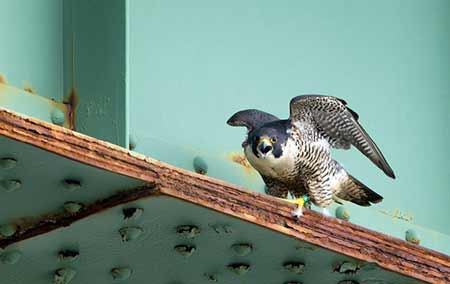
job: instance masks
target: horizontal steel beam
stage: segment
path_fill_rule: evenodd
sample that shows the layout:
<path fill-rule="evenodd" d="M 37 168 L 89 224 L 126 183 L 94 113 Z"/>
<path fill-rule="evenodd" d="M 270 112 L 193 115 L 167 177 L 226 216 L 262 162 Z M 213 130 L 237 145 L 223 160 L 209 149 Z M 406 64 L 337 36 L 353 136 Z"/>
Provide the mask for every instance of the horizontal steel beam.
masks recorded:
<path fill-rule="evenodd" d="M 337 219 L 325 217 L 313 211 L 306 211 L 301 219 L 292 218 L 293 205 L 262 194 L 251 192 L 228 183 L 174 167 L 105 142 L 32 118 L 26 118 L 2 108 L 0 112 L 0 134 L 21 142 L 27 143 L 76 161 L 127 176 L 136 178 L 156 186 L 161 193 L 203 206 L 259 225 L 300 240 L 352 257 L 375 264 L 383 268 L 430 283 L 450 283 L 450 257 L 446 255 Z"/>

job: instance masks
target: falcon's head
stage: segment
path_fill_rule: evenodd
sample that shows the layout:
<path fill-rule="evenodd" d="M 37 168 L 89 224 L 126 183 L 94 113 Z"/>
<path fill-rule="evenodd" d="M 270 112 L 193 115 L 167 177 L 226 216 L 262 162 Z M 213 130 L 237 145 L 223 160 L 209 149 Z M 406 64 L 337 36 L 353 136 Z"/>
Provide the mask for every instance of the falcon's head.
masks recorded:
<path fill-rule="evenodd" d="M 288 138 L 286 124 L 286 120 L 279 120 L 277 121 L 269 122 L 258 128 L 252 130 L 248 133 L 247 142 L 248 145 L 255 156 L 261 159 L 272 158 L 280 158 L 283 154 L 283 146 L 285 145 Z"/>
<path fill-rule="evenodd" d="M 254 109 L 249 109 L 240 111 L 234 114 L 227 122 L 230 126 L 245 126 L 247 129 L 247 136 L 242 145 L 245 148 L 251 151 L 256 158 L 261 159 L 276 159 L 281 157 L 283 153 L 283 148 L 288 138 L 287 130 L 288 122 L 287 120 L 282 120 L 268 113 Z"/>

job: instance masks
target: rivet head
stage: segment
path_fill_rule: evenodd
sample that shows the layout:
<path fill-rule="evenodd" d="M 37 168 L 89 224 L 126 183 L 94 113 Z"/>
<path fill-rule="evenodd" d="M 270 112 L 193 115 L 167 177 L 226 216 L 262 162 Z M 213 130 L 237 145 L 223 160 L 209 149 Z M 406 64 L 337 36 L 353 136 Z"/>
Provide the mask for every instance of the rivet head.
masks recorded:
<path fill-rule="evenodd" d="M 191 225 L 180 225 L 182 226 L 178 226 L 176 230 L 178 235 L 190 239 L 194 238 L 199 235 L 201 231 L 197 226 Z"/>
<path fill-rule="evenodd" d="M 17 263 L 20 259 L 22 255 L 23 254 L 19 251 L 8 251 L 10 252 L 6 252 L 0 255 L 0 262 L 4 264 L 13 264 Z"/>
<path fill-rule="evenodd" d="M 68 267 L 69 268 L 61 268 L 55 271 L 54 276 L 54 284 L 67 284 L 69 283 L 75 278 L 76 274 L 76 270 Z"/>
<path fill-rule="evenodd" d="M 250 269 L 250 265 L 249 264 L 241 263 L 235 263 L 227 266 L 228 269 L 234 273 L 238 275 L 243 275 L 247 273 Z"/>
<path fill-rule="evenodd" d="M 79 212 L 84 206 L 82 203 L 70 201 L 64 203 L 64 210 L 69 213 L 71 214 L 75 214 Z"/>
<path fill-rule="evenodd" d="M 195 252 L 196 248 L 195 246 L 185 245 L 178 245 L 174 247 L 175 251 L 176 251 L 180 254 L 185 257 L 189 257 Z"/>
<path fill-rule="evenodd" d="M 81 188 L 81 182 L 79 180 L 71 179 L 66 179 L 63 181 L 63 185 L 66 190 L 70 192 L 76 191 L 77 190 Z"/>
<path fill-rule="evenodd" d="M 420 238 L 417 232 L 413 229 L 408 229 L 405 234 L 405 238 L 407 241 L 418 245 L 419 243 L 420 245 Z"/>
<path fill-rule="evenodd" d="M 3 180 L 1 184 L 2 184 L 2 187 L 8 192 L 12 192 L 19 189 L 22 185 L 22 183 L 20 180 L 14 179 L 11 179 L 7 180 Z"/>
<path fill-rule="evenodd" d="M 134 240 L 138 238 L 144 231 L 141 227 L 133 226 L 131 227 L 124 227 L 120 229 L 119 228 L 119 233 L 123 242 L 126 242 Z"/>
<path fill-rule="evenodd" d="M 206 163 L 203 158 L 202 158 L 198 156 L 196 157 L 195 157 L 193 161 L 193 165 L 195 172 L 196 172 L 203 175 L 208 173 L 208 167 Z"/>
<path fill-rule="evenodd" d="M 305 264 L 301 262 L 286 262 L 288 263 L 284 263 L 283 266 L 287 271 L 297 274 L 303 274 L 305 269 Z"/>
<path fill-rule="evenodd" d="M 338 284 L 358 284 L 360 283 L 354 280 L 341 280 L 343 281 L 339 281 Z"/>
<path fill-rule="evenodd" d="M 51 113 L 51 121 L 56 125 L 62 126 L 63 125 L 65 120 L 65 116 L 64 112 L 58 109 L 54 109 Z"/>
<path fill-rule="evenodd" d="M 58 259 L 61 261 L 69 262 L 73 262 L 78 259 L 79 253 L 79 251 L 75 250 L 62 250 L 58 252 Z"/>
<path fill-rule="evenodd" d="M 211 282 L 217 283 L 218 281 L 218 275 L 216 274 L 211 274 L 205 273 L 204 275 L 208 281 L 209 280 Z"/>
<path fill-rule="evenodd" d="M 232 249 L 237 255 L 241 256 L 245 256 L 249 255 L 252 251 L 253 248 L 251 244 L 243 243 L 241 244 L 236 244 L 232 245 Z"/>
<path fill-rule="evenodd" d="M 129 279 L 132 273 L 132 269 L 128 267 L 118 267 L 111 269 L 111 271 L 110 272 L 114 280 L 125 280 Z"/>
<path fill-rule="evenodd" d="M 122 210 L 123 214 L 125 220 L 135 220 L 139 218 L 143 214 L 144 210 L 145 209 L 132 207 L 130 208 L 125 208 Z"/>
<path fill-rule="evenodd" d="M 361 266 L 359 263 L 353 262 L 345 261 L 335 265 L 333 271 L 336 272 L 343 274 L 355 274 L 360 270 Z"/>
<path fill-rule="evenodd" d="M 17 160 L 13 158 L 7 157 L 5 158 L 0 159 L 0 168 L 5 169 L 3 170 L 8 170 L 13 168 L 16 167 L 17 163 Z"/>
<path fill-rule="evenodd" d="M 10 237 L 14 235 L 17 231 L 17 226 L 13 224 L 5 224 L 0 226 L 0 235 L 4 237 Z"/>
<path fill-rule="evenodd" d="M 349 221 L 350 217 L 350 212 L 344 206 L 340 206 L 336 208 L 335 215 L 338 219 Z"/>

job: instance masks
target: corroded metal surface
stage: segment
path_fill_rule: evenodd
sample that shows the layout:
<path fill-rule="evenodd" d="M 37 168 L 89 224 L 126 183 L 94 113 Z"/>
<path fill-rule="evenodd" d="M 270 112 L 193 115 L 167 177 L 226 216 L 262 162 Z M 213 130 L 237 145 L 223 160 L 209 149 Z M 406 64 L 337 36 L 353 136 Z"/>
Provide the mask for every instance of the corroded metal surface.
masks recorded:
<path fill-rule="evenodd" d="M 334 218 L 327 218 L 312 211 L 307 211 L 299 221 L 292 217 L 293 206 L 268 196 L 250 192 L 227 183 L 181 169 L 147 158 L 113 145 L 49 124 L 30 118 L 24 118 L 3 110 L 0 114 L 0 134 L 21 142 L 43 149 L 84 164 L 97 167 L 121 175 L 125 175 L 155 185 L 160 193 L 181 199 L 258 225 L 273 230 L 284 238 L 286 235 L 329 251 L 358 259 L 364 262 L 375 263 L 381 268 L 433 283 L 443 283 L 450 280 L 450 257 L 423 248 Z M 124 226 L 119 232 L 123 241 L 131 241 L 138 238 L 145 230 L 138 226 Z M 196 256 L 198 247 L 184 242 L 183 247 L 175 250 L 182 254 Z M 213 226 L 214 231 L 229 234 L 235 230 L 225 224 L 224 226 Z M 238 274 L 245 272 L 245 265 L 236 265 L 232 268 Z M 98 215 L 79 214 L 80 218 Z M 79 184 L 70 179 L 68 185 Z M 14 232 L 7 239 L 14 239 Z M 146 212 L 145 206 L 137 206 Z M 174 212 L 178 212 L 178 208 L 173 207 Z M 198 225 L 194 224 L 177 224 L 182 225 Z M 231 221 L 235 218 L 228 217 Z"/>

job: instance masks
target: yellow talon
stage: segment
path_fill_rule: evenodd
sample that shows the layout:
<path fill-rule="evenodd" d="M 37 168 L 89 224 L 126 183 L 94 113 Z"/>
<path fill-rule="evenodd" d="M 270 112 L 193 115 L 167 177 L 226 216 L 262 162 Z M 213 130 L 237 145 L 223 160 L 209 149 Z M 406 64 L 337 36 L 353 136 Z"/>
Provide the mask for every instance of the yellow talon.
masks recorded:
<path fill-rule="evenodd" d="M 298 205 L 299 208 L 303 207 L 305 202 L 305 201 L 302 196 L 301 198 L 293 199 L 282 199 L 290 203 Z"/>
<path fill-rule="evenodd" d="M 297 208 L 293 213 L 294 216 L 298 217 L 302 216 L 303 208 L 305 203 L 308 199 L 309 198 L 305 195 L 300 198 L 294 199 L 283 199 L 283 200 L 297 205 Z"/>

